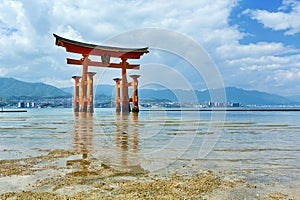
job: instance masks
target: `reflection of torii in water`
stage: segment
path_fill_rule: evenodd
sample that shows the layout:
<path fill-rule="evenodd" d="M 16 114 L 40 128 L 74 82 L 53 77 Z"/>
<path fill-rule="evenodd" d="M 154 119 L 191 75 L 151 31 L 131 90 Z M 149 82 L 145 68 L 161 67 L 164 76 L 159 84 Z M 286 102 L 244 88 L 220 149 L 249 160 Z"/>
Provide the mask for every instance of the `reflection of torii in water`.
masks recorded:
<path fill-rule="evenodd" d="M 140 165 L 138 157 L 138 114 L 136 113 L 132 113 L 132 123 L 130 127 L 128 126 L 130 125 L 129 114 L 127 113 L 123 113 L 121 114 L 116 114 L 116 135 L 115 140 L 117 149 L 121 156 L 120 161 L 119 168 L 120 166 L 121 170 L 126 170 L 130 172 L 137 173 L 141 173 L 146 171 L 140 166 Z"/>
<path fill-rule="evenodd" d="M 69 160 L 67 162 L 67 166 L 74 165 L 72 164 L 79 163 L 82 168 L 83 173 L 84 172 L 88 172 L 88 167 L 90 163 L 88 160 L 88 155 L 91 151 L 92 147 L 93 123 L 93 118 L 92 113 L 80 113 L 80 116 L 79 114 L 75 112 L 74 115 L 74 132 L 73 139 L 74 139 L 73 143 L 73 147 L 76 153 L 82 154 L 82 158 L 81 159 Z"/>
<path fill-rule="evenodd" d="M 75 113 L 74 118 L 74 132 L 73 139 L 74 149 L 76 153 L 83 154 L 81 159 L 67 160 L 67 166 L 72 166 L 77 163 L 79 164 L 83 173 L 88 173 L 88 169 L 90 164 L 89 157 L 92 153 L 99 154 L 99 161 L 102 166 L 115 168 L 117 170 L 135 173 L 142 173 L 146 171 L 141 168 L 138 157 L 138 113 L 132 113 L 132 123 L 130 122 L 129 117 L 129 113 L 125 114 L 125 113 L 120 114 L 120 113 L 116 115 L 116 129 L 115 142 L 116 146 L 111 150 L 112 146 L 102 148 L 98 146 L 92 150 L 93 140 L 93 130 L 94 132 L 93 123 L 93 115 L 90 113 L 79 113 L 81 114 Z"/>

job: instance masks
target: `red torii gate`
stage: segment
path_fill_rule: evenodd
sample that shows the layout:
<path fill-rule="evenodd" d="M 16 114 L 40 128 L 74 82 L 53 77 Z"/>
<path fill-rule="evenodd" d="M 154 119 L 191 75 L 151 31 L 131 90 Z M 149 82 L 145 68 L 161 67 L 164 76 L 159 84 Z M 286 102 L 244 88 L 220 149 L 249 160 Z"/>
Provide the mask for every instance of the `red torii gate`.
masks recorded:
<path fill-rule="evenodd" d="M 122 79 L 114 79 L 116 83 L 116 111 L 129 112 L 131 111 L 130 107 L 129 102 L 132 101 L 132 112 L 139 112 L 138 105 L 138 95 L 137 91 L 138 79 L 139 75 L 131 75 L 132 82 L 128 83 L 127 79 L 126 70 L 129 69 L 139 69 L 140 65 L 136 64 L 129 64 L 126 59 L 139 59 L 144 53 L 148 53 L 148 47 L 135 49 L 136 48 L 125 48 L 111 47 L 92 44 L 79 42 L 61 37 L 55 34 L 53 34 L 56 39 L 55 45 L 60 46 L 65 48 L 67 52 L 81 54 L 83 57 L 79 60 L 67 58 L 67 64 L 82 65 L 82 76 L 72 76 L 75 82 L 74 89 L 74 112 L 88 112 L 92 113 L 94 111 L 93 106 L 93 76 L 96 74 L 93 72 L 88 72 L 88 66 L 118 68 L 122 68 Z M 89 59 L 89 55 L 96 56 L 100 56 L 102 61 L 93 61 Z M 111 63 L 110 60 L 111 57 L 120 58 L 122 62 L 118 63 Z M 132 98 L 129 100 L 128 91 L 128 86 L 133 86 Z M 122 89 L 122 97 L 120 100 L 120 89 Z M 120 103 L 123 103 L 121 108 Z"/>

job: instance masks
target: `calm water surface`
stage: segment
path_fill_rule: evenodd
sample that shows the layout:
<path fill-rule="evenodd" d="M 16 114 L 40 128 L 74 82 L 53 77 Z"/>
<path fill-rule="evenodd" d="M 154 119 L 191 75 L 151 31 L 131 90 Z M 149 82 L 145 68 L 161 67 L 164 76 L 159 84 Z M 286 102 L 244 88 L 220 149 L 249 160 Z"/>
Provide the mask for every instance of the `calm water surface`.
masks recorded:
<path fill-rule="evenodd" d="M 60 149 L 75 150 L 80 154 L 89 156 L 109 165 L 119 168 L 139 168 L 151 171 L 181 169 L 189 170 L 184 167 L 193 164 L 203 169 L 231 171 L 237 173 L 250 172 L 248 179 L 257 182 L 280 180 L 289 184 L 300 186 L 300 112 L 245 112 L 241 111 L 224 113 L 216 112 L 191 112 L 141 111 L 138 116 L 133 114 L 125 115 L 116 115 L 113 109 L 96 109 L 93 116 L 74 115 L 71 109 L 32 109 L 25 113 L 0 113 L 0 159 L 13 159 L 40 155 L 44 153 L 37 149 Z"/>

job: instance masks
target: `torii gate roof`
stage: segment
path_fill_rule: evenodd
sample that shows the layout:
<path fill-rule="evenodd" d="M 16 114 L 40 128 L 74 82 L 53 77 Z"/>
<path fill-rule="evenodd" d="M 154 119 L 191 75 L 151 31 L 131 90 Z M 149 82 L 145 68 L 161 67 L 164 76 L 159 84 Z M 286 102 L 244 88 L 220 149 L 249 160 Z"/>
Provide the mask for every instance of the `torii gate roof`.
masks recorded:
<path fill-rule="evenodd" d="M 98 56 L 109 55 L 112 57 L 128 59 L 139 59 L 144 53 L 148 53 L 148 47 L 142 48 L 126 48 L 112 47 L 99 45 L 80 42 L 64 38 L 59 36 L 55 34 L 52 35 L 57 39 L 55 43 L 57 46 L 61 46 L 65 48 L 67 52 L 78 53 L 78 54 L 87 55 L 94 55 Z"/>

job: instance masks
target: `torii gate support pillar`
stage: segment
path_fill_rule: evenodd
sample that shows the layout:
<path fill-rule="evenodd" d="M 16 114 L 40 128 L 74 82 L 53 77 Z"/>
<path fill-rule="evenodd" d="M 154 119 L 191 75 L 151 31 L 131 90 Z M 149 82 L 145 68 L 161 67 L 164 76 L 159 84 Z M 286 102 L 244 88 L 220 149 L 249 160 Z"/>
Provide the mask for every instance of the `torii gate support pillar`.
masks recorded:
<path fill-rule="evenodd" d="M 116 95 L 115 99 L 116 98 L 115 100 L 116 112 L 119 112 L 117 113 L 121 112 L 121 108 L 120 103 L 121 102 L 120 95 L 120 89 L 121 85 L 120 83 L 121 79 L 119 78 L 114 78 L 116 79 L 112 79 L 115 81 L 116 85 Z"/>
<path fill-rule="evenodd" d="M 75 76 L 71 77 L 74 79 L 74 95 L 73 100 L 74 112 L 79 112 L 79 89 L 81 76 Z"/>
<path fill-rule="evenodd" d="M 133 79 L 131 83 L 132 89 L 132 112 L 139 112 L 138 101 L 138 78 L 141 76 L 139 75 L 131 75 L 130 77 Z"/>

